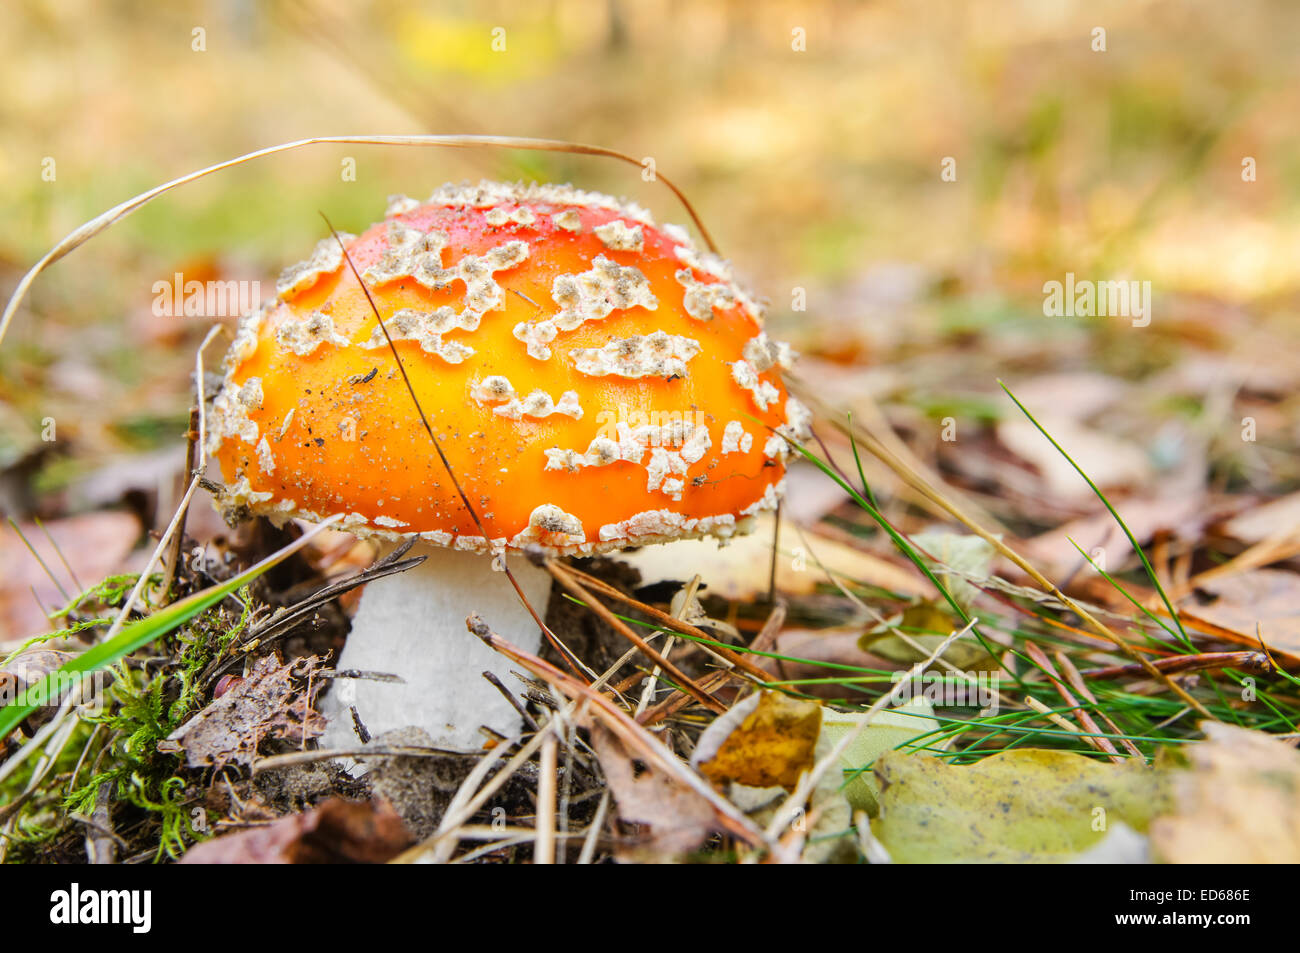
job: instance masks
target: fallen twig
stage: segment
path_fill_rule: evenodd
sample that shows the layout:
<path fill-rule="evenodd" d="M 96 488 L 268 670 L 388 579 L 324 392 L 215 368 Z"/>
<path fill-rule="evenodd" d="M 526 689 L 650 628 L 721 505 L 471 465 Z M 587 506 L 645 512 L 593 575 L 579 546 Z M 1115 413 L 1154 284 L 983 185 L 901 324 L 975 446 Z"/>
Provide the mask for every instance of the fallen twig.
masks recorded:
<path fill-rule="evenodd" d="M 581 702 L 614 733 L 627 748 L 649 764 L 658 767 L 708 801 L 722 827 L 730 833 L 754 847 L 770 847 L 769 839 L 748 817 L 729 801 L 717 794 L 707 782 L 682 763 L 655 738 L 608 698 L 539 658 L 523 651 L 494 633 L 478 616 L 472 614 L 467 621 L 468 629 L 494 649 L 515 661 L 571 699 L 571 709 Z"/>
<path fill-rule="evenodd" d="M 601 603 L 553 558 L 545 558 L 544 565 L 554 578 L 568 591 L 587 605 L 602 619 L 672 677 L 678 684 L 684 688 L 700 703 L 719 714 L 726 710 L 725 706 L 701 689 L 696 683 Z"/>

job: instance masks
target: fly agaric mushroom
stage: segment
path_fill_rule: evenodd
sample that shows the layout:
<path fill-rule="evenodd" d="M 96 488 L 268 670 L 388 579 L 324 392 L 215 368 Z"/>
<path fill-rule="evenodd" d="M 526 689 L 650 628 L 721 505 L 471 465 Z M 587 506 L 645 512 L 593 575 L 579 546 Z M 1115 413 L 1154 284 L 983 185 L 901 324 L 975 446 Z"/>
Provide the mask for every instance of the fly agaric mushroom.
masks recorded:
<path fill-rule="evenodd" d="M 778 370 L 792 359 L 789 347 L 766 338 L 758 306 L 736 285 L 725 262 L 695 248 L 682 228 L 655 225 L 645 209 L 569 186 L 484 184 L 440 187 L 426 203 L 394 197 L 384 222 L 342 240 L 383 321 L 383 328 L 334 237 L 321 241 L 310 259 L 283 272 L 277 297 L 243 319 L 224 364 L 225 376 L 209 417 L 209 450 L 221 467 L 225 515 L 315 520 L 343 513 L 343 529 L 395 543 L 416 535 L 427 558 L 420 566 L 367 584 L 338 667 L 395 672 L 405 683 L 345 682 L 326 701 L 332 724 L 326 743 L 354 744 L 350 706 L 373 734 L 415 724 L 443 744 L 472 745 L 482 724 L 506 731 L 519 725 L 518 714 L 480 673 L 509 671 L 500 658 L 466 631 L 465 618 L 475 610 L 518 645 L 535 653 L 541 634 L 503 574 L 492 572 L 486 555 L 537 547 L 549 554 L 583 556 L 684 537 L 727 537 L 747 529 L 757 511 L 775 508 L 782 491 L 787 440 L 806 437 L 809 413 L 786 392 Z M 539 615 L 545 612 L 550 576 L 523 559 L 510 566 Z M 424 428 L 392 349 L 479 521 L 466 509 Z"/>

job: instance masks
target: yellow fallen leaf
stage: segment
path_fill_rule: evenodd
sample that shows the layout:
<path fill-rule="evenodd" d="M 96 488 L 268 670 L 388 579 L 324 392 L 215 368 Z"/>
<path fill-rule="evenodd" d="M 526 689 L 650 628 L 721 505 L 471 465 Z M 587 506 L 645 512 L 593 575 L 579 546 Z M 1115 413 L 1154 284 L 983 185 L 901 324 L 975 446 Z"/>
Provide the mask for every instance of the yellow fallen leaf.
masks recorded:
<path fill-rule="evenodd" d="M 702 734 L 690 762 L 733 802 L 763 828 L 772 822 L 777 811 L 801 776 L 831 751 L 831 740 L 820 728 L 824 711 L 817 703 L 788 697 L 776 692 L 763 692 L 747 697 L 717 719 Z M 796 819 L 792 832 L 802 834 L 801 860 L 812 863 L 851 861 L 856 855 L 851 836 L 851 808 L 841 789 L 842 779 L 838 772 L 827 771 L 813 790 L 805 814 Z"/>
<path fill-rule="evenodd" d="M 792 791 L 802 773 L 812 768 L 822 717 L 822 707 L 815 702 L 798 699 L 776 692 L 761 692 L 757 704 L 725 738 L 712 757 L 699 763 L 700 771 L 717 787 L 733 782 L 756 788 L 779 786 Z"/>
<path fill-rule="evenodd" d="M 895 709 L 876 712 L 867 727 L 860 732 L 841 758 L 840 769 L 844 793 L 854 810 L 864 810 L 873 815 L 878 811 L 879 784 L 872 769 L 874 762 L 887 752 L 900 748 L 923 735 L 929 735 L 940 728 L 931 703 L 923 697 L 916 697 Z M 833 746 L 859 725 L 866 713 L 828 711 L 822 718 L 822 733 Z M 919 744 L 935 744 L 933 737 L 926 737 Z"/>
<path fill-rule="evenodd" d="M 1005 751 L 968 766 L 955 766 L 935 757 L 888 752 L 876 760 L 876 774 L 882 786 L 879 817 L 872 823 L 872 831 L 897 863 L 1012 863 L 1069 861 L 1101 842 L 1112 822 L 1122 821 L 1138 832 L 1146 832 L 1152 816 L 1172 807 L 1171 772 L 1164 767 L 1150 767 L 1137 760 L 1116 764 L 1065 751 L 1026 748 Z"/>

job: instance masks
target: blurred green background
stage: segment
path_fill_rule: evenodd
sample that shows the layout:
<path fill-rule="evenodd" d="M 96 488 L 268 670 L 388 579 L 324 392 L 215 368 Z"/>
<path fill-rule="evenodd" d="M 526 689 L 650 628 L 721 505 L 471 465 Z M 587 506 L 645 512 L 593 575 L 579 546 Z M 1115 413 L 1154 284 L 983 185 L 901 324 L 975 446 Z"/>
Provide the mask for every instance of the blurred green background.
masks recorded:
<path fill-rule="evenodd" d="M 506 2 L 19 2 L 0 12 L 0 287 L 7 290 L 41 253 L 76 225 L 137 192 L 210 163 L 301 136 L 353 133 L 480 133 L 572 139 L 649 157 L 690 196 L 727 257 L 771 305 L 771 324 L 811 356 L 846 375 L 834 393 L 871 392 L 899 425 L 953 411 L 977 421 L 998 415 L 994 378 L 1030 371 L 1090 368 L 1122 381 L 1141 381 L 1201 358 L 1231 365 L 1244 390 L 1273 394 L 1260 436 L 1279 450 L 1257 483 L 1281 485 L 1297 478 L 1287 452 L 1298 434 L 1291 384 L 1300 265 L 1299 7 L 1291 2 L 980 0 L 968 3 L 565 0 Z M 19 445 L 53 415 L 81 461 L 177 443 L 188 405 L 193 349 L 211 322 L 151 315 L 152 283 L 173 275 L 271 280 L 323 235 L 318 210 L 353 232 L 379 218 L 390 192 L 423 197 L 442 181 L 485 178 L 568 181 L 636 199 L 669 222 L 686 218 L 668 191 L 615 161 L 537 152 L 320 146 L 247 164 L 173 192 L 75 252 L 41 277 L 0 352 L 1 428 Z M 1141 336 L 1121 320 L 1043 318 L 1042 284 L 1065 276 L 1151 280 L 1156 320 Z M 1187 408 L 1161 387 L 1161 413 L 1198 414 L 1204 395 L 1189 391 Z M 1132 435 L 1146 440 L 1160 428 L 1159 415 Z M 807 292 L 807 311 L 792 311 L 794 288 Z M 356 159 L 356 182 L 340 175 L 345 157 Z M 940 177 L 945 156 L 955 159 L 955 182 Z M 1255 160 L 1256 180 L 1242 181 L 1244 159 Z M 504 29 L 505 51 L 493 51 L 494 28 Z"/>

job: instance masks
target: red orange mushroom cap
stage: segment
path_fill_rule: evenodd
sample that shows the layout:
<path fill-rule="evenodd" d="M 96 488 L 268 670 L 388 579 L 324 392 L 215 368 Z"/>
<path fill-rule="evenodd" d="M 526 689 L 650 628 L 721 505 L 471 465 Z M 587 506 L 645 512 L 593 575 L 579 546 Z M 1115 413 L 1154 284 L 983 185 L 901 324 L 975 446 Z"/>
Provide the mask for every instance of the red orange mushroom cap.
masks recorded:
<path fill-rule="evenodd" d="M 487 534 L 485 538 L 447 477 L 367 297 L 332 237 L 321 242 L 310 259 L 283 272 L 276 299 L 244 318 L 225 362 L 225 379 L 208 416 L 209 451 L 221 465 L 227 512 L 313 519 L 340 512 L 352 532 L 394 537 L 416 534 L 439 545 L 485 552 L 539 545 L 550 552 L 586 554 L 686 536 L 729 536 L 779 500 L 789 443 L 807 436 L 808 412 L 787 393 L 779 372 L 792 359 L 788 347 L 766 338 L 758 306 L 738 287 L 724 261 L 696 249 L 681 228 L 656 226 L 644 210 L 602 195 L 561 186 L 482 185 L 441 187 L 428 202 L 394 198 L 385 221 L 343 243 L 369 289 L 421 405 Z"/>

